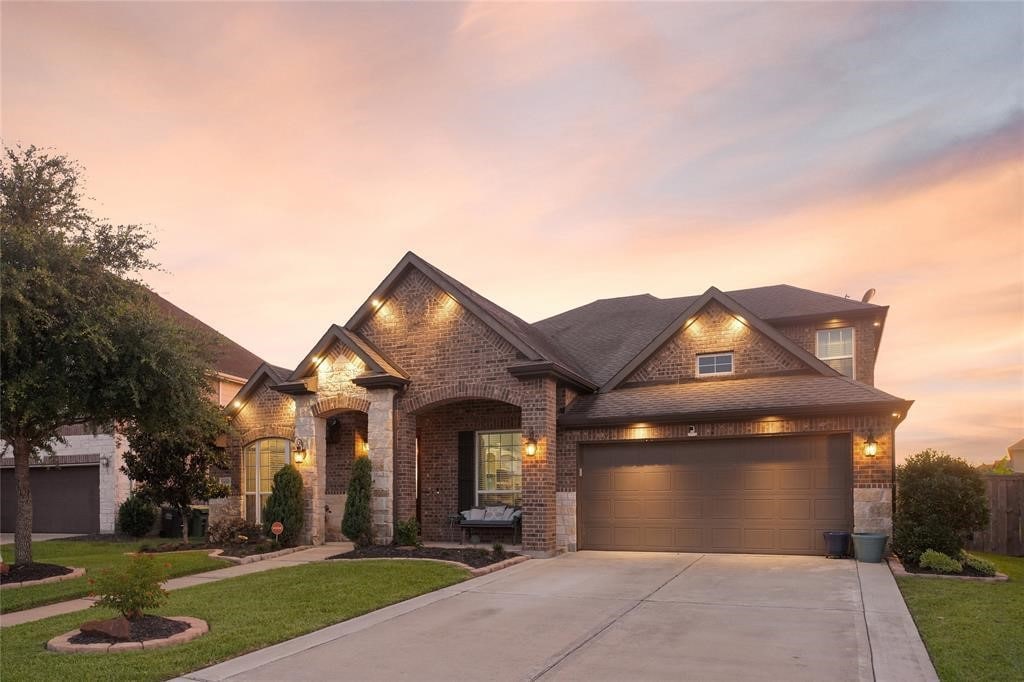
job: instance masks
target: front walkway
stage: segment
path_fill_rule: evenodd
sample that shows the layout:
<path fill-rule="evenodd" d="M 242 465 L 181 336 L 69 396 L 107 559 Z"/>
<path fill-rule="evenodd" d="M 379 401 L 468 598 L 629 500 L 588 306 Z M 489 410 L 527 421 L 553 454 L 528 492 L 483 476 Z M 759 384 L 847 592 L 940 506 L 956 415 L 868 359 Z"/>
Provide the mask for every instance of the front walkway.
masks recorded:
<path fill-rule="evenodd" d="M 365 680 L 422 679 L 426 680 L 645 679 L 885 680 L 934 681 L 936 675 L 888 567 L 814 557 L 593 552 L 581 552 L 524 564 L 431 593 L 187 675 L 183 680 L 314 680 L 335 678 L 341 670 L 347 678 Z"/>
<path fill-rule="evenodd" d="M 234 577 L 323 560 L 330 556 L 351 550 L 353 544 L 346 542 L 331 543 L 278 557 L 245 564 L 235 565 L 202 573 L 170 579 L 163 585 L 166 590 L 176 590 Z M 96 600 L 92 598 L 81 598 L 0 615 L 0 627 L 9 627 L 50 617 L 84 610 L 93 606 Z"/>
<path fill-rule="evenodd" d="M 81 536 L 83 534 L 47 533 L 33 533 L 32 538 L 33 542 L 73 538 Z M 14 544 L 14 532 L 8 533 L 0 533 L 0 545 Z"/>

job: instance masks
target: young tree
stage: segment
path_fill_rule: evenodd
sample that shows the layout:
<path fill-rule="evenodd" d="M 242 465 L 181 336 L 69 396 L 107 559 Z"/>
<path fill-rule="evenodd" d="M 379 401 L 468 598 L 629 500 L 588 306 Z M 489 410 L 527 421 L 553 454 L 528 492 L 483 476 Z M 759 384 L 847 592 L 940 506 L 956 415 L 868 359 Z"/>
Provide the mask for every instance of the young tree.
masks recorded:
<path fill-rule="evenodd" d="M 263 513 L 264 534 L 270 536 L 273 523 L 279 521 L 285 527 L 280 536 L 280 542 L 287 547 L 297 543 L 301 535 L 304 524 L 303 499 L 303 482 L 301 473 L 291 464 L 279 470 L 274 476 L 272 490 Z"/>
<path fill-rule="evenodd" d="M 371 509 L 372 475 L 370 460 L 368 456 L 360 456 L 355 459 L 348 489 L 344 515 L 342 523 L 342 532 L 357 546 L 367 546 L 373 543 L 373 531 Z"/>
<path fill-rule="evenodd" d="M 185 543 L 189 541 L 189 521 L 193 502 L 228 495 L 228 487 L 219 483 L 211 473 L 212 468 L 226 466 L 226 453 L 215 444 L 219 436 L 227 431 L 228 426 L 223 413 L 216 404 L 206 399 L 189 401 L 190 411 L 179 411 L 175 418 L 166 420 L 159 424 L 147 424 L 136 421 L 125 425 L 121 431 L 127 439 L 130 449 L 125 453 L 123 470 L 136 484 L 135 495 L 158 505 L 166 505 L 178 510 L 182 522 L 182 536 Z"/>
<path fill-rule="evenodd" d="M 60 427 L 81 423 L 104 429 L 116 422 L 158 426 L 191 409 L 190 402 L 206 390 L 213 349 L 206 339 L 185 332 L 155 311 L 149 291 L 136 279 L 138 273 L 156 267 L 148 256 L 155 243 L 140 225 L 113 225 L 92 215 L 83 204 L 80 167 L 64 156 L 50 154 L 33 147 L 5 148 L 0 161 L 0 384 L 0 439 L 13 449 L 18 509 L 15 530 L 15 563 L 31 563 L 32 499 L 29 474 L 32 458 L 61 442 Z"/>

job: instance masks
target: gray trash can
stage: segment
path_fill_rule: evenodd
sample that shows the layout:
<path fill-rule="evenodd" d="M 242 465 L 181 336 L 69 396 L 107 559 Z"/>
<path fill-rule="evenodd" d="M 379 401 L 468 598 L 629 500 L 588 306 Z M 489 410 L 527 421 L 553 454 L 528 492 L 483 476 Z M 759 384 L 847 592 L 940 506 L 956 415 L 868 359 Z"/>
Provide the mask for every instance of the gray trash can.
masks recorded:
<path fill-rule="evenodd" d="M 854 533 L 852 537 L 853 539 L 854 551 L 857 561 L 868 563 L 880 563 L 884 555 L 888 537 L 886 534 L 872 533 Z"/>

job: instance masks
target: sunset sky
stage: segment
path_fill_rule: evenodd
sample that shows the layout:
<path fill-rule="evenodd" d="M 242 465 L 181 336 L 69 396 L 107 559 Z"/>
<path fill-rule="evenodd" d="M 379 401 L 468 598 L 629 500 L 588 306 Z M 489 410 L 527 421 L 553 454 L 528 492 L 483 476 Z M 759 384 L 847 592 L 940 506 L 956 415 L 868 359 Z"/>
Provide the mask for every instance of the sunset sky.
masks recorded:
<path fill-rule="evenodd" d="M 97 213 L 117 222 L 150 223 L 160 242 L 157 258 L 167 270 L 147 277 L 158 292 L 274 364 L 294 366 L 332 322 L 343 323 L 405 252 L 411 250 L 530 322 L 599 298 L 647 292 L 664 297 L 782 283 L 858 298 L 871 286 L 890 311 L 875 377 L 880 389 L 917 401 L 896 440 L 901 457 L 931 445 L 978 462 L 999 459 L 1024 430 L 1024 4 L 647 4 L 33 3 L 2 3 L 2 134 L 4 143 L 49 146 L 83 163 Z"/>

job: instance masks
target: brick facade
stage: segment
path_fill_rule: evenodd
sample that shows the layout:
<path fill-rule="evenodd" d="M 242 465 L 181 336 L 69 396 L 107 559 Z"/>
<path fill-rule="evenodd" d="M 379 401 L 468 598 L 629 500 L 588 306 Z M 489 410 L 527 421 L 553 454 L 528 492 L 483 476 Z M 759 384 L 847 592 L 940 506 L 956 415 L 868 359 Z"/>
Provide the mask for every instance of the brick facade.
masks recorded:
<path fill-rule="evenodd" d="M 780 332 L 812 354 L 816 354 L 816 330 L 849 327 L 854 327 L 854 371 L 856 380 L 874 386 L 874 370 L 880 327 L 874 326 L 876 321 L 872 318 L 845 318 L 837 317 L 826 321 L 797 323 L 776 326 Z"/>
<path fill-rule="evenodd" d="M 680 330 L 639 367 L 626 378 L 625 384 L 689 379 L 696 377 L 696 358 L 700 353 L 733 352 L 733 374 L 737 376 L 756 375 L 806 369 L 806 364 L 790 352 L 756 330 L 741 322 L 719 303 L 712 301 L 696 315 L 694 321 Z"/>

